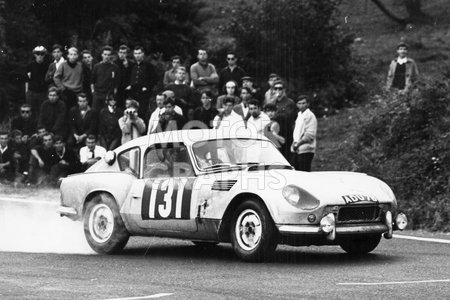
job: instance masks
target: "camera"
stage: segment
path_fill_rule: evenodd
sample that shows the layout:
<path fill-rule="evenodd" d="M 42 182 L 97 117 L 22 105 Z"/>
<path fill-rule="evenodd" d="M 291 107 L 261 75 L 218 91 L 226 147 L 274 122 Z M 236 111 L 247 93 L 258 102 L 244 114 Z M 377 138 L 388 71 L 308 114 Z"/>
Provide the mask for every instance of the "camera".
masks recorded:
<path fill-rule="evenodd" d="M 128 116 L 132 117 L 130 116 L 134 116 L 134 115 L 136 111 L 136 110 L 132 108 L 129 108 L 125 110 L 125 112 Z"/>

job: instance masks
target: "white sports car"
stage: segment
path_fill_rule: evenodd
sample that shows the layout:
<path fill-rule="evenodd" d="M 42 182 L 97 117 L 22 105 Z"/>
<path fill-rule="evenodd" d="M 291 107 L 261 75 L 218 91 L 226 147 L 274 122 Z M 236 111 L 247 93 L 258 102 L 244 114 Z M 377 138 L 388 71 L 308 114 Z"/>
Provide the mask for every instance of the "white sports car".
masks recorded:
<path fill-rule="evenodd" d="M 347 172 L 296 172 L 271 142 L 266 137 L 254 138 L 237 134 L 232 136 L 213 130 L 186 130 L 153 134 L 135 139 L 106 154 L 104 158 L 83 173 L 64 178 L 60 185 L 61 205 L 58 209 L 59 215 L 83 222 L 87 241 L 97 253 L 117 253 L 123 249 L 131 235 L 168 237 L 192 240 L 197 245 L 214 245 L 221 242 L 231 242 L 236 255 L 246 261 L 261 261 L 270 257 L 279 243 L 293 245 L 340 245 L 347 253 L 364 254 L 376 249 L 382 235 L 388 239 L 392 237 L 393 230 L 403 230 L 407 224 L 406 215 L 397 212 L 397 202 L 392 190 L 382 181 L 364 174 Z"/>

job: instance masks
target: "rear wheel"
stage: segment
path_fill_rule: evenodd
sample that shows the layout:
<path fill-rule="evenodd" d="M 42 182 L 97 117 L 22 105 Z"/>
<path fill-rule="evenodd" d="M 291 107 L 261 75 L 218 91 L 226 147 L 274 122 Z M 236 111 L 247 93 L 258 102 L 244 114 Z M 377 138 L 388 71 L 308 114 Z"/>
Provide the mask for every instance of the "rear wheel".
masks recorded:
<path fill-rule="evenodd" d="M 379 244 L 381 237 L 380 233 L 375 235 L 363 236 L 348 237 L 342 239 L 339 244 L 343 250 L 350 254 L 355 255 L 362 255 L 372 252 Z"/>
<path fill-rule="evenodd" d="M 265 206 L 258 201 L 254 200 L 247 200 L 238 206 L 232 218 L 231 237 L 233 248 L 238 257 L 245 261 L 256 262 L 270 259 L 273 255 L 277 246 L 278 238 L 276 229 L 272 219 Z"/>
<path fill-rule="evenodd" d="M 99 253 L 112 254 L 120 252 L 125 246 L 129 238 L 129 234 L 125 227 L 117 206 L 114 200 L 107 196 L 103 195 L 104 196 L 97 196 L 89 202 L 88 201 L 83 219 L 85 236 L 88 243 L 93 250 Z"/>

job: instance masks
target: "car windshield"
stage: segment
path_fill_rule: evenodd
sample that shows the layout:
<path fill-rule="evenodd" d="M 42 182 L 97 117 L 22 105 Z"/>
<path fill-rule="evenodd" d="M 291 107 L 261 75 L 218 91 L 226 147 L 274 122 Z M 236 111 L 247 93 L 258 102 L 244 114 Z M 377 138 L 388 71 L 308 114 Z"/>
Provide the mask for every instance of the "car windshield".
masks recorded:
<path fill-rule="evenodd" d="M 198 142 L 193 145 L 193 150 L 197 165 L 203 170 L 207 170 L 213 168 L 238 166 L 247 165 L 278 165 L 291 166 L 287 161 L 271 142 L 263 140 L 251 139 L 235 139 L 223 139 Z"/>

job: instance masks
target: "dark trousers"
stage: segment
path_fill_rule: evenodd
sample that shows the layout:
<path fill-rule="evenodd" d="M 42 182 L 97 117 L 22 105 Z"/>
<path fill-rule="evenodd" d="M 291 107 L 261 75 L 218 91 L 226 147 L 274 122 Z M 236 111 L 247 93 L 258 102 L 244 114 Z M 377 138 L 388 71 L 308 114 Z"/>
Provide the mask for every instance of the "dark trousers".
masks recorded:
<path fill-rule="evenodd" d="M 314 155 L 314 153 L 303 153 L 299 154 L 295 153 L 293 155 L 293 163 L 294 167 L 296 170 L 310 172 L 311 170 L 311 166 Z"/>
<path fill-rule="evenodd" d="M 69 111 L 71 107 L 77 106 L 77 101 L 78 101 L 77 97 L 78 93 L 68 89 L 64 89 L 61 94 L 61 98 L 66 105 L 66 110 Z"/>
<path fill-rule="evenodd" d="M 40 109 L 42 104 L 47 98 L 47 93 L 45 92 L 37 92 L 31 91 L 29 90 L 26 95 L 26 103 L 30 105 L 35 119 L 37 120 L 39 119 Z"/>
<path fill-rule="evenodd" d="M 95 111 L 99 112 L 100 110 L 106 106 L 106 97 L 107 95 L 102 93 L 94 92 L 93 97 L 92 103 L 92 107 Z"/>

